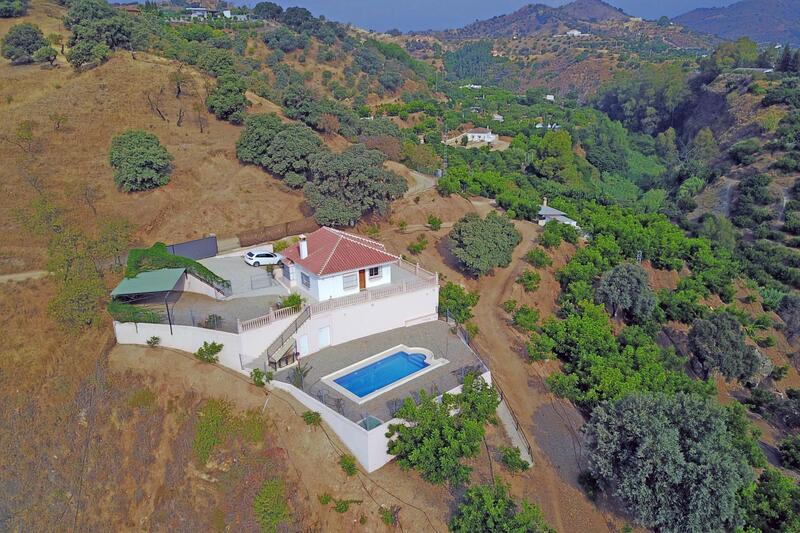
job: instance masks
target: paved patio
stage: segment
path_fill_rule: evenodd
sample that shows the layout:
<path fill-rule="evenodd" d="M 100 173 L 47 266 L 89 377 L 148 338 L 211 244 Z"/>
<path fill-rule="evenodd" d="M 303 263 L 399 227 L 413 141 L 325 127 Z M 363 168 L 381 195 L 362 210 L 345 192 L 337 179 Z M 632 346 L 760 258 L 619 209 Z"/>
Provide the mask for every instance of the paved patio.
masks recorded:
<path fill-rule="evenodd" d="M 254 267 L 247 264 L 241 256 L 231 257 L 214 257 L 200 260 L 199 262 L 221 277 L 231 282 L 232 295 L 228 299 L 248 298 L 262 296 L 287 295 L 288 291 L 275 280 L 272 275 L 263 267 Z"/>
<path fill-rule="evenodd" d="M 459 386 L 463 381 L 463 376 L 468 370 L 477 369 L 484 371 L 478 358 L 450 329 L 444 322 L 434 321 L 428 323 L 392 330 L 328 348 L 303 358 L 300 364 L 307 364 L 311 369 L 305 379 L 304 391 L 357 423 L 370 414 L 384 422 L 390 420 L 405 398 L 418 395 L 420 390 L 440 394 Z M 362 404 L 357 404 L 320 381 L 324 376 L 400 344 L 412 347 L 428 348 L 436 358 L 446 358 L 449 363 L 429 371 Z M 293 367 L 276 372 L 275 379 L 291 383 Z"/>
<path fill-rule="evenodd" d="M 221 300 L 216 300 L 204 295 L 189 292 L 171 293 L 168 300 L 173 325 L 200 326 L 205 322 L 209 315 L 217 315 L 223 319 L 214 329 L 233 333 L 237 332 L 237 318 L 243 321 L 258 317 L 269 313 L 270 307 L 276 305 L 280 301 L 281 295 L 269 295 Z M 168 323 L 164 303 L 164 295 L 153 295 L 136 300 L 136 304 L 152 309 L 162 316 L 162 323 Z"/>

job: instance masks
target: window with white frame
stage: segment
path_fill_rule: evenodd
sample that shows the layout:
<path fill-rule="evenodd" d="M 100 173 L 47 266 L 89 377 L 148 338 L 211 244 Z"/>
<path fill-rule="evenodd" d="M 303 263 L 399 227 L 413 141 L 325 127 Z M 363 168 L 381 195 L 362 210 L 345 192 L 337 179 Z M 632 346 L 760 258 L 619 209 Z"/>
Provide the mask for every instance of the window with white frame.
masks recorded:
<path fill-rule="evenodd" d="M 380 278 L 381 276 L 381 267 L 371 267 L 369 270 L 369 276 L 371 279 Z"/>
<path fill-rule="evenodd" d="M 343 285 L 343 289 L 345 291 L 354 289 L 358 287 L 358 277 L 357 273 L 351 273 L 342 275 Z"/>
<path fill-rule="evenodd" d="M 301 281 L 302 285 L 306 288 L 310 288 L 310 279 L 309 275 L 303 272 L 301 272 Z"/>

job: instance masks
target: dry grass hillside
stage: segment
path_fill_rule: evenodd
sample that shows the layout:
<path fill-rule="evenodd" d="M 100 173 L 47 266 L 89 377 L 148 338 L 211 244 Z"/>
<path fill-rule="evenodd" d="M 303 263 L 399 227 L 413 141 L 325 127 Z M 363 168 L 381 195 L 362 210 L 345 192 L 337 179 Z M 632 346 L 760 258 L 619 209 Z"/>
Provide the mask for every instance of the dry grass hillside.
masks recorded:
<path fill-rule="evenodd" d="M 215 119 L 206 112 L 202 102 L 209 79 L 193 71 L 194 88 L 177 99 L 168 78 L 178 65 L 154 56 L 119 52 L 107 64 L 83 73 L 75 73 L 60 56 L 57 69 L 43 69 L 36 65 L 12 67 L 8 61 L 0 60 L 0 134 L 13 137 L 18 123 L 32 119 L 38 149 L 29 168 L 22 165 L 21 150 L 7 142 L 0 143 L 0 182 L 5 200 L 0 208 L 0 274 L 34 268 L 42 259 L 42 249 L 16 226 L 14 210 L 26 206 L 36 193 L 24 178 L 25 172 L 40 179 L 44 189 L 71 210 L 71 218 L 90 229 L 103 217 L 125 217 L 137 225 L 137 238 L 146 245 L 156 241 L 175 242 L 212 233 L 228 236 L 242 229 L 300 218 L 303 199 L 301 193 L 293 192 L 256 167 L 240 165 L 235 156 L 235 143 L 241 128 Z M 116 190 L 108 160 L 108 148 L 113 136 L 129 128 L 141 128 L 156 134 L 175 160 L 170 184 L 156 190 L 132 195 Z M 35 3 L 29 19 L 47 30 L 59 31 L 59 10 L 53 5 Z M 277 111 L 276 105 L 253 96 L 250 113 Z M 56 130 L 50 117 L 56 113 L 66 115 L 67 123 Z M 88 187 L 98 197 L 90 206 L 83 200 Z M 10 25 L 6 20 L 0 21 L 0 36 Z"/>

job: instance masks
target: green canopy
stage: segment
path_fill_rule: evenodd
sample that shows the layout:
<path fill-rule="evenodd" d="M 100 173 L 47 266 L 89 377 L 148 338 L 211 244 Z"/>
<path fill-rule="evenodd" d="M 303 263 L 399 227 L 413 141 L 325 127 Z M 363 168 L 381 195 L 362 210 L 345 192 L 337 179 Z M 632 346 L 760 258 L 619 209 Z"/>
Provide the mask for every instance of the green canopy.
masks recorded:
<path fill-rule="evenodd" d="M 141 272 L 133 278 L 125 278 L 119 284 L 111 293 L 112 297 L 141 294 L 164 292 L 173 290 L 186 270 L 183 268 L 167 268 L 157 270 Z"/>

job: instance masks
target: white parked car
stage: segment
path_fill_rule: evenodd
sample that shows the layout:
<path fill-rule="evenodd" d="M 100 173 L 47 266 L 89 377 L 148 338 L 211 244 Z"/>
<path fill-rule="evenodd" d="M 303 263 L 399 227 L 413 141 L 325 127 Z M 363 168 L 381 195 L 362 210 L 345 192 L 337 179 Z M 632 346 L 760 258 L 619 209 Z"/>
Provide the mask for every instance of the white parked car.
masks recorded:
<path fill-rule="evenodd" d="M 278 263 L 281 258 L 279 254 L 272 252 L 260 250 L 253 250 L 248 252 L 243 256 L 246 263 L 252 266 L 257 267 L 264 265 L 273 265 Z"/>

